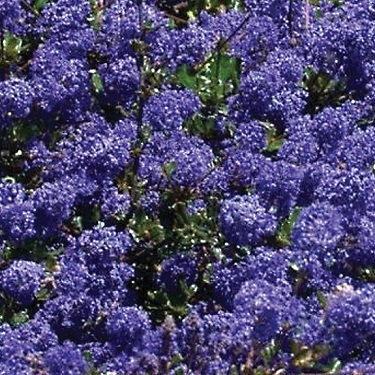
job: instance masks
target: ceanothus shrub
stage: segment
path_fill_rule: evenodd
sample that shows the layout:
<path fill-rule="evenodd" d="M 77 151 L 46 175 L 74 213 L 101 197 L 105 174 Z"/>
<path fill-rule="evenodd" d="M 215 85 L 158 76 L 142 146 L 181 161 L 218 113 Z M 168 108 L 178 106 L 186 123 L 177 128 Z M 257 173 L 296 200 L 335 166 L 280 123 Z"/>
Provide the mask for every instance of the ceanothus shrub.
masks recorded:
<path fill-rule="evenodd" d="M 374 117 L 374 6 L 368 0 L 322 1 L 255 0 L 181 1 L 149 0 L 14 0 L 0 3 L 0 374 L 102 375 L 271 374 L 340 373 L 340 369 L 366 374 L 375 373 L 374 326 L 373 311 L 375 186 Z"/>

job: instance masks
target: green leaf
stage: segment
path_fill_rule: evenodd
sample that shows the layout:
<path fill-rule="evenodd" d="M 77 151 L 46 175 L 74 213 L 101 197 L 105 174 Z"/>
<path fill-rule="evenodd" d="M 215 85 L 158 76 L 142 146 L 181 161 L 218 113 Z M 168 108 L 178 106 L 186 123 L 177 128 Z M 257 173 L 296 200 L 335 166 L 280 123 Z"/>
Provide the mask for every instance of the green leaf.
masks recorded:
<path fill-rule="evenodd" d="M 97 94 L 103 92 L 104 88 L 102 79 L 98 72 L 95 70 L 93 71 L 92 72 L 92 83 L 94 88 L 94 92 Z"/>
<path fill-rule="evenodd" d="M 265 363 L 270 363 L 271 361 L 276 355 L 278 351 L 278 348 L 275 342 L 275 340 L 272 340 L 268 345 L 264 347 L 261 353 L 262 358 Z"/>
<path fill-rule="evenodd" d="M 296 207 L 291 213 L 288 218 L 284 219 L 279 227 L 279 228 L 276 234 L 276 240 L 278 244 L 282 247 L 289 246 L 290 244 L 290 238 L 292 230 L 298 219 L 301 211 L 301 207 Z"/>
<path fill-rule="evenodd" d="M 42 9 L 49 1 L 50 0 L 36 0 L 32 6 L 34 9 L 38 11 Z"/>
<path fill-rule="evenodd" d="M 21 122 L 17 123 L 16 123 L 12 129 L 12 133 L 13 141 L 16 142 L 23 142 L 28 140 L 31 138 L 36 136 L 40 134 L 41 132 L 40 126 L 37 124 L 28 124 Z"/>
<path fill-rule="evenodd" d="M 272 152 L 278 151 L 282 145 L 284 141 L 284 139 L 275 139 L 268 144 L 267 151 Z"/>
<path fill-rule="evenodd" d="M 93 361 L 93 357 L 91 353 L 88 351 L 83 351 L 82 356 L 83 354 L 84 359 L 88 362 L 92 362 Z"/>
<path fill-rule="evenodd" d="M 327 305 L 327 299 L 323 292 L 319 291 L 316 294 L 318 300 L 322 308 L 325 309 Z"/>
<path fill-rule="evenodd" d="M 318 366 L 319 370 L 327 374 L 335 374 L 341 370 L 342 368 L 342 363 L 338 358 L 334 358 L 330 363 L 324 366 Z"/>
<path fill-rule="evenodd" d="M 198 290 L 198 286 L 194 284 L 193 284 L 189 286 L 187 285 L 186 281 L 181 279 L 182 280 L 178 280 L 178 283 L 181 290 L 186 297 L 187 300 L 196 294 Z"/>
<path fill-rule="evenodd" d="M 165 292 L 163 291 L 159 291 L 149 291 L 148 294 L 148 298 L 152 301 L 158 305 L 166 305 L 168 301 L 168 298 Z"/>
<path fill-rule="evenodd" d="M 160 243 L 164 240 L 165 236 L 164 229 L 160 224 L 155 222 L 150 228 L 149 230 L 150 240 L 151 241 L 156 244 L 159 243 Z"/>
<path fill-rule="evenodd" d="M 215 128 L 215 119 L 213 116 L 209 116 L 205 117 L 198 113 L 188 120 L 185 126 L 188 131 L 190 135 L 197 135 L 207 140 L 211 139 L 215 139 L 217 135 Z"/>
<path fill-rule="evenodd" d="M 30 318 L 27 312 L 28 311 L 21 311 L 21 312 L 14 314 L 11 319 L 10 323 L 14 326 L 18 326 L 25 323 L 30 320 Z"/>
<path fill-rule="evenodd" d="M 317 365 L 321 359 L 325 357 L 329 352 L 329 347 L 322 345 L 316 345 L 312 347 L 307 346 L 300 342 L 292 341 L 293 362 L 292 360 L 294 366 L 307 369 L 315 369 L 318 367 Z"/>
<path fill-rule="evenodd" d="M 176 354 L 172 357 L 170 362 L 172 367 L 176 366 L 181 363 L 181 362 L 183 358 L 183 356 L 179 353 Z"/>
<path fill-rule="evenodd" d="M 176 217 L 176 222 L 179 226 L 183 227 L 186 225 L 190 227 L 192 223 L 187 211 L 186 203 L 184 202 L 177 202 L 171 207 L 174 209 Z"/>
<path fill-rule="evenodd" d="M 237 84 L 238 84 L 239 80 L 239 78 L 237 72 L 239 67 L 238 64 L 239 64 L 237 59 L 233 58 L 228 55 L 224 54 L 220 54 L 219 75 L 219 79 L 221 83 L 225 83 L 231 80 Z"/>
<path fill-rule="evenodd" d="M 268 129 L 266 134 L 267 140 L 267 145 L 265 149 L 266 152 L 273 153 L 277 152 L 280 148 L 284 142 L 284 138 L 283 135 L 279 134 L 278 133 L 276 129 L 273 125 L 270 125 Z"/>
<path fill-rule="evenodd" d="M 57 257 L 64 251 L 61 249 L 57 249 L 57 250 L 50 252 L 47 253 L 46 256 L 45 262 L 46 270 L 52 273 L 53 272 L 55 271 L 57 264 Z"/>
<path fill-rule="evenodd" d="M 48 271 L 52 271 L 56 267 L 57 263 L 55 258 L 53 257 L 48 257 L 46 260 L 46 268 Z"/>
<path fill-rule="evenodd" d="M 173 172 L 176 168 L 177 167 L 177 163 L 173 160 L 165 164 L 164 165 L 162 169 L 163 173 L 167 179 L 171 179 L 170 178 Z"/>
<path fill-rule="evenodd" d="M 6 62 L 16 62 L 20 59 L 22 51 L 23 51 L 23 40 L 19 37 L 16 36 L 9 32 L 6 32 L 3 39 L 2 44 L 3 42 L 3 50 Z"/>
<path fill-rule="evenodd" d="M 176 73 L 177 77 L 182 85 L 186 86 L 185 87 L 194 91 L 197 91 L 197 86 L 198 88 L 197 82 L 197 78 L 196 74 L 192 68 L 185 64 L 183 64 L 177 71 Z"/>
<path fill-rule="evenodd" d="M 343 102 L 348 97 L 346 81 L 345 80 L 339 81 L 333 78 L 326 71 L 316 71 L 311 67 L 306 67 L 304 73 L 300 86 L 308 92 L 308 97 L 306 109 L 308 113 L 314 114 L 320 111 L 323 107 L 330 106 L 336 106 Z"/>
<path fill-rule="evenodd" d="M 267 375 L 268 371 L 264 366 L 258 366 L 254 371 L 254 375 Z"/>
<path fill-rule="evenodd" d="M 330 0 L 330 1 L 333 5 L 335 7 L 342 7 L 345 3 L 345 1 L 341 0 Z"/>
<path fill-rule="evenodd" d="M 89 0 L 91 5 L 91 12 L 87 20 L 93 28 L 94 30 L 98 31 L 100 28 L 101 20 L 104 10 L 105 7 L 101 7 L 101 4 L 96 0 Z"/>
<path fill-rule="evenodd" d="M 49 299 L 49 290 L 46 288 L 41 288 L 36 294 L 35 296 L 38 301 L 45 301 Z"/>
<path fill-rule="evenodd" d="M 204 104 L 218 106 L 226 96 L 230 94 L 238 87 L 239 81 L 239 61 L 225 53 L 219 51 L 206 58 L 206 61 L 202 62 L 201 66 L 195 70 L 185 64 L 180 67 L 176 72 L 176 76 L 178 80 L 183 86 L 196 92 L 200 97 Z"/>

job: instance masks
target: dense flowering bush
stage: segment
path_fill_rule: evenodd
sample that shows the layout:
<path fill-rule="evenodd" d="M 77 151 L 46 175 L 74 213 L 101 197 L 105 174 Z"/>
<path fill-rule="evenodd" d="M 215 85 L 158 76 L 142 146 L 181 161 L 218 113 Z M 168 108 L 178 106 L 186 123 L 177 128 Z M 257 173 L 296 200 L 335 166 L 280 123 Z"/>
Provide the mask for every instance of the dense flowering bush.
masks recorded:
<path fill-rule="evenodd" d="M 0 2 L 0 374 L 35 375 L 210 375 L 375 374 L 375 6 L 372 0 L 186 0 L 9 0 Z"/>

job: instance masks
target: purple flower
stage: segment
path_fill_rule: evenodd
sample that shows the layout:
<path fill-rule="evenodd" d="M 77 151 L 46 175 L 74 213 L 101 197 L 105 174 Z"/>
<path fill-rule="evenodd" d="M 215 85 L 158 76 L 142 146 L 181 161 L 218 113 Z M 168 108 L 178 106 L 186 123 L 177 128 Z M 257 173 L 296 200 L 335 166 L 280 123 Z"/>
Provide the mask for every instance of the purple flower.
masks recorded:
<path fill-rule="evenodd" d="M 27 239 L 32 237 L 36 234 L 35 221 L 35 214 L 33 204 L 29 202 L 25 202 L 21 204 L 11 204 L 4 207 L 0 207 L 0 228 L 4 237 L 10 241 L 13 242 L 19 243 Z"/>
<path fill-rule="evenodd" d="M 160 131 L 161 130 L 180 130 L 184 122 L 200 108 L 200 102 L 198 97 L 191 90 L 181 90 L 165 89 L 159 94 L 151 97 L 146 104 L 144 110 L 144 116 L 143 120 L 146 124 L 150 124 L 154 130 Z"/>
<path fill-rule="evenodd" d="M 269 209 L 273 209 L 279 217 L 285 217 L 290 214 L 297 201 L 301 186 L 301 182 L 303 177 L 303 169 L 287 162 L 275 161 L 277 162 L 260 164 L 260 171 L 255 183 L 255 190 L 264 205 Z"/>
<path fill-rule="evenodd" d="M 135 307 L 122 307 L 113 313 L 109 318 L 106 326 L 109 337 L 109 341 L 115 345 L 124 348 L 129 348 L 130 350 L 142 344 L 142 341 L 145 335 L 150 328 L 150 322 L 147 313 L 139 308 Z"/>
<path fill-rule="evenodd" d="M 134 57 L 125 55 L 123 57 L 102 65 L 99 68 L 100 75 L 103 81 L 104 91 L 100 98 L 107 104 L 112 105 L 119 105 L 129 110 L 134 99 L 137 91 L 139 89 L 140 73 L 138 69 L 137 62 Z"/>
<path fill-rule="evenodd" d="M 40 289 L 42 280 L 45 275 L 43 266 L 35 262 L 22 260 L 15 260 L 7 268 L 0 272 L 0 288 L 10 297 L 23 306 L 31 305 L 35 297 L 35 293 Z"/>
<path fill-rule="evenodd" d="M 63 35 L 74 30 L 80 30 L 85 28 L 88 26 L 87 19 L 89 16 L 91 11 L 89 2 L 85 0 L 58 0 L 47 4 L 43 9 L 42 16 L 39 21 L 40 26 L 48 33 L 51 35 Z"/>
<path fill-rule="evenodd" d="M 17 25 L 22 14 L 23 14 L 23 10 L 21 6 L 21 2 L 18 0 L 9 2 L 5 1 L 0 4 L 0 30 L 4 29 L 13 32 L 17 29 Z"/>
<path fill-rule="evenodd" d="M 223 201 L 220 211 L 220 222 L 222 230 L 227 240 L 230 244 L 238 246 L 255 245 L 259 244 L 264 239 L 268 236 L 272 235 L 276 228 L 276 217 L 263 206 L 256 195 L 249 195 L 247 196 L 237 196 Z"/>
<path fill-rule="evenodd" d="M 169 179 L 172 185 L 176 187 L 191 187 L 200 186 L 209 175 L 213 168 L 213 164 L 214 156 L 211 148 L 202 139 L 192 136 L 188 136 L 181 132 L 176 131 L 169 137 L 164 135 L 160 132 L 155 133 L 145 147 L 145 151 L 141 156 L 140 160 L 139 173 L 141 177 L 146 180 L 148 185 L 162 186 L 166 184 L 165 180 Z M 169 168 L 171 169 L 166 173 Z"/>
<path fill-rule="evenodd" d="M 60 345 L 53 347 L 46 351 L 44 355 L 43 362 L 45 367 L 50 375 L 82 375 L 86 374 L 88 370 L 88 366 L 82 355 L 80 351 L 74 343 L 67 341 Z"/>
<path fill-rule="evenodd" d="M 33 86 L 23 79 L 15 78 L 0 82 L 0 120 L 3 124 L 8 125 L 15 119 L 22 119 L 29 115 L 34 98 L 34 90 Z"/>
<path fill-rule="evenodd" d="M 90 92 L 91 86 L 88 63 L 84 58 L 72 58 L 64 52 L 61 47 L 61 43 L 50 41 L 36 51 L 31 64 L 31 82 L 35 92 L 35 101 L 44 114 L 57 113 L 72 121 L 76 121 L 85 117 L 85 113 L 91 105 L 91 96 Z"/>
<path fill-rule="evenodd" d="M 0 182 L 0 228 L 4 238 L 13 242 L 19 243 L 35 235 L 35 213 L 33 204 L 27 198 L 25 189 L 21 184 L 15 183 L 9 183 L 5 182 Z"/>
<path fill-rule="evenodd" d="M 355 288 L 349 284 L 341 284 L 334 292 L 330 294 L 327 302 L 327 306 L 324 318 L 324 325 L 332 337 L 333 352 L 337 355 L 344 358 L 354 349 L 359 350 L 359 358 L 363 358 L 373 351 L 368 346 L 373 339 L 375 326 L 374 311 L 375 306 L 373 285 L 367 284 L 360 288 Z"/>
<path fill-rule="evenodd" d="M 289 310 L 291 294 L 291 288 L 285 283 L 281 285 L 276 285 L 260 279 L 244 282 L 234 299 L 235 314 L 248 314 L 252 317 L 252 321 L 255 339 L 263 343 L 267 343 L 275 336 L 282 331 L 282 326 L 288 319 L 290 312 Z"/>
<path fill-rule="evenodd" d="M 343 226 L 343 216 L 337 208 L 326 202 L 316 203 L 303 209 L 293 230 L 291 239 L 293 247 L 298 251 L 307 252 L 312 251 L 324 255 L 325 252 L 334 251 L 343 237 L 345 233 Z"/>
<path fill-rule="evenodd" d="M 160 274 L 158 277 L 158 282 L 165 287 L 166 290 L 171 293 L 178 293 L 180 290 L 180 283 L 184 283 L 188 286 L 190 286 L 196 282 L 198 277 L 196 260 L 194 259 L 193 254 L 184 254 L 180 253 L 182 254 L 177 254 L 165 260 L 161 264 L 161 269 Z"/>

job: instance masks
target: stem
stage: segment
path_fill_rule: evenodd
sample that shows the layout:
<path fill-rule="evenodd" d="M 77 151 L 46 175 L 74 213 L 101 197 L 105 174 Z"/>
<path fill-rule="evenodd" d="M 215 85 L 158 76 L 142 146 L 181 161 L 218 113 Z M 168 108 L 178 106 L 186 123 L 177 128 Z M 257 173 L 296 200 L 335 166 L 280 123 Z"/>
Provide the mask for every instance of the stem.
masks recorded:
<path fill-rule="evenodd" d="M 249 20 L 251 17 L 250 13 L 241 23 L 225 40 L 221 41 L 219 41 L 214 51 L 215 52 L 220 52 L 223 47 L 238 33 Z M 215 55 L 216 54 L 212 53 L 209 58 L 206 59 L 199 67 L 194 69 L 195 74 L 196 73 L 200 72 L 214 57 Z"/>
<path fill-rule="evenodd" d="M 125 221 L 125 225 L 127 225 L 129 221 L 133 216 L 137 208 L 137 199 L 138 171 L 141 152 L 139 151 L 144 149 L 144 141 L 142 140 L 143 120 L 144 96 L 143 98 L 144 80 L 143 69 L 144 71 L 145 57 L 142 44 L 138 52 L 137 65 L 139 73 L 139 87 L 136 100 L 137 104 L 136 123 L 137 121 L 137 134 L 136 138 L 135 149 L 138 149 L 134 156 L 133 163 L 131 167 L 132 173 L 132 177 L 130 195 L 131 198 L 129 211 L 126 216 Z M 140 34 L 139 38 L 141 45 L 144 38 L 145 31 L 143 28 L 143 0 L 138 0 L 138 19 Z"/>
<path fill-rule="evenodd" d="M 32 13 L 36 16 L 39 17 L 40 17 L 40 13 L 31 6 L 24 0 L 21 0 L 22 5 Z"/>
<path fill-rule="evenodd" d="M 188 21 L 185 20 L 179 17 L 166 12 L 165 14 L 167 17 L 172 19 L 176 21 L 184 24 L 188 24 Z"/>
<path fill-rule="evenodd" d="M 2 28 L 0 28 L 0 63 L 3 59 L 4 61 L 4 42 L 3 35 L 4 37 L 4 32 Z"/>

